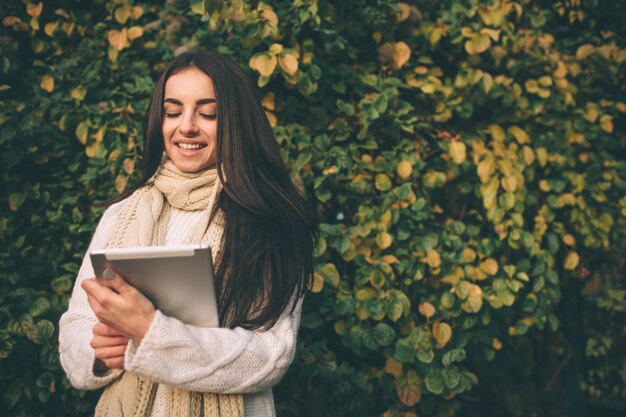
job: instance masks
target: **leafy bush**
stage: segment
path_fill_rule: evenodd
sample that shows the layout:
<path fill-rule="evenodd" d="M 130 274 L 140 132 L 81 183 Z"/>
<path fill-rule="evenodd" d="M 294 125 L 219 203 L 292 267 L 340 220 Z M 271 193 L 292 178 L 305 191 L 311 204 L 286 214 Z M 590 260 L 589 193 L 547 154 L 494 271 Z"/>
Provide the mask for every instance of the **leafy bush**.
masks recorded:
<path fill-rule="evenodd" d="M 48 0 L 42 3 L 13 2 L 3 7 L 0 66 L 0 140 L 2 164 L 1 231 L 0 356 L 2 403 L 14 415 L 83 415 L 91 412 L 96 395 L 71 390 L 58 365 L 55 326 L 66 305 L 77 269 L 102 209 L 92 206 L 124 189 L 140 161 L 140 124 L 150 91 L 165 62 L 186 49 L 214 48 L 237 59 L 257 82 L 264 105 L 293 174 L 317 204 L 323 235 L 316 250 L 317 272 L 303 314 L 297 358 L 277 393 L 277 407 L 283 416 L 372 415 L 397 416 L 475 414 L 472 409 L 510 415 L 584 413 L 585 397 L 622 404 L 626 396 L 617 339 L 626 323 L 623 274 L 626 215 L 626 174 L 624 130 L 624 30 L 615 10 L 600 2 L 486 1 L 326 1 L 309 0 L 258 2 L 238 0 L 168 1 L 161 5 L 123 0 L 84 2 Z M 544 393 L 567 392 L 571 401 L 555 405 Z"/>

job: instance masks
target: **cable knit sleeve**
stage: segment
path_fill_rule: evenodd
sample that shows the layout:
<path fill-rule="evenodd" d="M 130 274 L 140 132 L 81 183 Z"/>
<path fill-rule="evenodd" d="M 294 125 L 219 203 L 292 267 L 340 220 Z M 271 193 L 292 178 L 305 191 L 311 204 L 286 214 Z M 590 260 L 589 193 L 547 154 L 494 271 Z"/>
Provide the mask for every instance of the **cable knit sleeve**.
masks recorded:
<path fill-rule="evenodd" d="M 109 370 L 102 374 L 94 374 L 93 369 L 95 358 L 95 351 L 90 345 L 93 327 L 98 321 L 88 302 L 86 294 L 80 285 L 83 280 L 94 277 L 95 275 L 88 252 L 85 255 L 77 277 L 69 303 L 68 310 L 61 316 L 59 324 L 59 344 L 60 362 L 70 382 L 75 388 L 88 390 L 101 388 L 111 382 L 121 374 L 121 369 Z M 104 247 L 106 240 L 113 229 L 117 216 L 124 201 L 110 206 L 104 213 L 97 227 L 96 231 L 90 244 L 89 249 Z"/>
<path fill-rule="evenodd" d="M 139 346 L 130 341 L 126 351 L 125 362 L 125 369 L 152 380 L 192 391 L 237 394 L 259 392 L 277 384 L 286 372 L 294 357 L 297 333 L 302 305 L 302 299 L 298 299 L 293 313 L 289 307 L 273 327 L 266 331 L 252 331 L 237 327 L 233 329 L 219 328 L 202 328 L 185 324 L 157 310 L 154 320 Z"/>

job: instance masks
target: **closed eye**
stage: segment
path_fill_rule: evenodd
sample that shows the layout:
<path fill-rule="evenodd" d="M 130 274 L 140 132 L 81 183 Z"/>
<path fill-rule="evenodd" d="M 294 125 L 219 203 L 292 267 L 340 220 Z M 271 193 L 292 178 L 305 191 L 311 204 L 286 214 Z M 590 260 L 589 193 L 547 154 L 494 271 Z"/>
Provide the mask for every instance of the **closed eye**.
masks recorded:
<path fill-rule="evenodd" d="M 217 115 L 215 114 L 200 114 L 200 116 L 206 119 L 213 120 L 217 118 Z M 179 116 L 183 113 L 165 113 L 165 116 L 169 118 L 174 118 Z"/>

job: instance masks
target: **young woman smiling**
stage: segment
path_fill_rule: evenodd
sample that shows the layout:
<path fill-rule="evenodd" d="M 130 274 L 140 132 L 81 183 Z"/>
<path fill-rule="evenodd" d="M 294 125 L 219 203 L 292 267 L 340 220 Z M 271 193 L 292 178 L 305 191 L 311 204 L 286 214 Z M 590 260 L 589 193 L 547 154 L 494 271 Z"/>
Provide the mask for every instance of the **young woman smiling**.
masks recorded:
<path fill-rule="evenodd" d="M 216 52 L 185 53 L 172 61 L 158 80 L 144 119 L 144 150 L 141 175 L 137 183 L 112 201 L 99 222 L 89 249 L 207 242 L 213 251 L 221 328 L 202 328 L 188 325 L 157 310 L 150 301 L 113 271 L 105 271 L 108 280 L 96 280 L 88 255 L 84 259 L 67 310 L 60 320 L 60 361 L 72 384 L 78 389 L 106 388 L 96 408 L 96 417 L 121 416 L 149 417 L 179 416 L 275 416 L 271 387 L 282 378 L 293 358 L 303 296 L 313 272 L 312 252 L 317 231 L 315 216 L 291 180 L 266 117 L 250 81 L 234 61 Z"/>

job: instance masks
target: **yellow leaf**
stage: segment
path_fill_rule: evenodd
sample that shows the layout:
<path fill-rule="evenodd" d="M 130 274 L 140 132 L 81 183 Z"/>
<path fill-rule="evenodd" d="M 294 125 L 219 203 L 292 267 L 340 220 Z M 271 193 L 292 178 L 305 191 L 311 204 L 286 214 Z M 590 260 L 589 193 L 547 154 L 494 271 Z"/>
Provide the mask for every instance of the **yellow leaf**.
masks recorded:
<path fill-rule="evenodd" d="M 387 254 L 388 255 L 384 255 L 382 258 L 383 261 L 389 264 L 393 264 L 401 262 L 400 261 L 395 255 Z"/>
<path fill-rule="evenodd" d="M 505 18 L 503 10 L 498 8 L 494 8 L 492 9 L 479 9 L 479 14 L 481 18 L 486 25 L 499 27 L 501 25 Z"/>
<path fill-rule="evenodd" d="M 551 93 L 552 92 L 548 89 L 542 88 L 538 90 L 537 95 L 540 97 L 545 99 L 546 98 L 550 97 Z"/>
<path fill-rule="evenodd" d="M 532 165 L 535 159 L 535 155 L 534 151 L 531 147 L 527 146 L 524 146 L 522 151 L 524 163 L 528 166 Z"/>
<path fill-rule="evenodd" d="M 477 173 L 482 183 L 486 183 L 490 180 L 492 175 L 495 171 L 496 164 L 495 163 L 495 159 L 490 152 L 478 165 L 477 169 Z"/>
<path fill-rule="evenodd" d="M 95 157 L 97 155 L 100 148 L 100 143 L 102 143 L 98 141 L 94 141 L 92 144 L 85 147 L 85 152 L 88 157 L 91 158 Z"/>
<path fill-rule="evenodd" d="M 138 19 L 142 16 L 144 11 L 142 7 L 138 6 L 134 6 L 132 9 L 132 18 L 134 19 Z"/>
<path fill-rule="evenodd" d="M 600 117 L 600 123 L 601 129 L 608 133 L 612 133 L 613 131 L 613 117 L 610 115 L 604 115 Z"/>
<path fill-rule="evenodd" d="M 86 144 L 88 132 L 88 127 L 86 122 L 82 120 L 77 126 L 75 130 L 76 137 L 81 144 Z"/>
<path fill-rule="evenodd" d="M 397 22 L 401 22 L 409 18 L 410 14 L 410 7 L 407 3 L 401 2 L 396 4 L 397 7 L 399 7 L 400 11 L 395 13 L 396 20 Z"/>
<path fill-rule="evenodd" d="M 115 10 L 114 16 L 116 21 L 122 25 L 126 23 L 126 22 L 130 17 L 132 13 L 132 9 L 130 5 L 128 4 L 124 4 L 124 5 Z"/>
<path fill-rule="evenodd" d="M 17 24 L 22 23 L 21 19 L 17 17 L 13 16 L 8 16 L 3 19 L 3 24 L 6 26 L 12 26 Z"/>
<path fill-rule="evenodd" d="M 500 339 L 494 338 L 492 340 L 492 346 L 494 350 L 500 350 L 502 347 L 503 346 L 501 341 L 498 340 Z"/>
<path fill-rule="evenodd" d="M 412 165 L 409 161 L 405 160 L 403 160 L 396 166 L 396 170 L 398 174 L 401 179 L 405 180 L 409 179 L 412 173 Z"/>
<path fill-rule="evenodd" d="M 122 31 L 114 30 L 116 29 L 109 30 L 107 35 L 109 44 L 117 51 L 120 51 L 126 48 L 130 47 L 130 45 L 127 34 L 127 29 L 123 27 Z"/>
<path fill-rule="evenodd" d="M 567 234 L 563 236 L 562 239 L 565 244 L 569 246 L 574 246 L 576 242 L 575 238 L 571 234 Z"/>
<path fill-rule="evenodd" d="M 431 268 L 439 268 L 441 264 L 441 259 L 439 253 L 432 249 L 428 249 L 427 252 L 426 256 L 425 261 Z"/>
<path fill-rule="evenodd" d="M 452 334 L 452 329 L 450 325 L 444 322 L 438 322 L 433 324 L 432 332 L 433 336 L 437 342 L 438 347 L 442 348 L 448 343 L 451 338 Z"/>
<path fill-rule="evenodd" d="M 497 42 L 499 40 L 500 30 L 498 30 L 487 28 L 482 28 L 480 31 L 481 34 L 484 34 L 488 36 L 495 42 Z"/>
<path fill-rule="evenodd" d="M 110 45 L 107 51 L 107 53 L 108 57 L 111 62 L 116 62 L 119 55 L 119 51 L 114 47 L 111 45 Z"/>
<path fill-rule="evenodd" d="M 554 78 L 562 79 L 566 77 L 568 71 L 566 66 L 565 65 L 562 61 L 558 61 L 556 70 L 553 73 Z"/>
<path fill-rule="evenodd" d="M 57 28 L 59 24 L 59 21 L 55 21 L 57 22 L 53 22 L 47 23 L 44 27 L 44 31 L 48 37 L 53 37 L 54 32 Z"/>
<path fill-rule="evenodd" d="M 376 240 L 377 246 L 382 250 L 386 249 L 392 245 L 393 239 L 391 235 L 386 232 L 382 232 L 377 235 Z"/>
<path fill-rule="evenodd" d="M 578 265 L 580 260 L 579 256 L 576 252 L 572 251 L 570 251 L 566 256 L 564 263 L 564 268 L 567 270 L 574 270 Z"/>
<path fill-rule="evenodd" d="M 265 110 L 265 113 L 268 120 L 270 124 L 270 126 L 275 127 L 277 124 L 277 118 L 273 112 Z"/>
<path fill-rule="evenodd" d="M 543 167 L 547 164 L 548 154 L 546 148 L 542 147 L 538 147 L 536 151 L 537 159 L 539 163 L 540 166 Z"/>
<path fill-rule="evenodd" d="M 395 69 L 400 69 L 409 60 L 411 55 L 411 51 L 408 45 L 404 42 L 400 41 L 393 45 L 393 61 Z"/>
<path fill-rule="evenodd" d="M 119 174 L 115 179 L 115 187 L 118 193 L 120 193 L 125 189 L 127 182 L 127 177 L 126 177 L 121 174 Z"/>
<path fill-rule="evenodd" d="M 276 56 L 265 53 L 258 53 L 251 57 L 249 62 L 249 66 L 253 69 L 259 72 L 263 77 L 269 77 L 273 73 L 275 69 L 277 64 L 277 60 Z"/>
<path fill-rule="evenodd" d="M 469 263 L 473 262 L 476 258 L 476 253 L 473 249 L 469 248 L 465 248 L 462 253 L 461 258 L 463 263 Z"/>
<path fill-rule="evenodd" d="M 86 90 L 83 86 L 78 86 L 70 91 L 70 97 L 78 101 L 82 101 L 84 98 L 86 94 Z"/>
<path fill-rule="evenodd" d="M 103 140 L 106 129 L 105 127 L 101 127 L 97 132 L 95 136 L 95 138 L 96 142 L 101 143 Z"/>
<path fill-rule="evenodd" d="M 359 289 L 355 294 L 355 299 L 361 301 L 366 300 L 375 297 L 377 294 L 376 290 L 372 288 L 366 288 L 362 289 Z"/>
<path fill-rule="evenodd" d="M 484 34 L 475 34 L 473 37 L 465 42 L 465 49 L 469 55 L 476 55 L 481 53 L 487 50 L 491 45 L 491 41 L 490 37 Z"/>
<path fill-rule="evenodd" d="M 139 26 L 134 26 L 130 28 L 129 27 L 127 35 L 129 39 L 131 41 L 138 38 L 142 36 L 144 32 L 143 28 Z"/>
<path fill-rule="evenodd" d="M 480 269 L 492 276 L 496 275 L 498 271 L 498 265 L 497 261 L 492 258 L 487 258 L 479 265 Z"/>
<path fill-rule="evenodd" d="M 323 289 L 324 283 L 324 279 L 322 275 L 315 271 L 313 279 L 313 284 L 311 290 L 314 293 L 319 293 Z"/>
<path fill-rule="evenodd" d="M 45 75 L 41 78 L 40 83 L 40 88 L 50 93 L 54 90 L 54 79 L 49 75 Z"/>
<path fill-rule="evenodd" d="M 459 141 L 454 141 L 450 143 L 448 151 L 454 163 L 459 164 L 463 163 L 466 159 L 466 146 L 463 142 Z"/>
<path fill-rule="evenodd" d="M 396 377 L 398 377 L 402 374 L 402 370 L 403 368 L 402 364 L 391 357 L 388 357 L 386 361 L 384 369 L 386 373 L 388 373 Z"/>
<path fill-rule="evenodd" d="M 296 57 L 292 54 L 286 54 L 278 57 L 278 63 L 280 67 L 284 72 L 290 76 L 292 76 L 297 73 L 298 69 L 298 61 Z"/>
<path fill-rule="evenodd" d="M 517 187 L 517 179 L 515 176 L 511 175 L 510 176 L 503 178 L 502 179 L 502 186 L 504 190 L 513 193 L 516 191 Z"/>
<path fill-rule="evenodd" d="M 489 210 L 495 206 L 497 201 L 497 192 L 499 188 L 499 183 L 498 178 L 492 177 L 488 183 L 481 186 L 480 189 L 482 193 L 483 197 L 483 204 L 486 209 Z"/>
<path fill-rule="evenodd" d="M 277 55 L 281 53 L 282 53 L 284 48 L 282 44 L 277 43 L 273 43 L 268 49 L 271 54 Z"/>
<path fill-rule="evenodd" d="M 553 81 L 551 77 L 547 76 L 543 76 L 538 79 L 538 84 L 543 87 L 548 87 L 553 85 Z"/>
<path fill-rule="evenodd" d="M 504 130 L 501 126 L 496 124 L 493 124 L 488 127 L 489 132 L 492 136 L 495 141 L 502 142 L 506 138 L 506 134 Z"/>
<path fill-rule="evenodd" d="M 134 171 L 135 165 L 135 159 L 126 157 L 123 161 L 123 168 L 125 172 L 129 175 L 131 176 Z"/>
<path fill-rule="evenodd" d="M 428 318 L 432 317 L 435 313 L 436 310 L 432 303 L 427 302 L 426 302 L 419 304 L 418 309 L 419 313 Z"/>
<path fill-rule="evenodd" d="M 378 190 L 385 191 L 389 190 L 390 189 L 392 185 L 391 180 L 385 173 L 380 173 L 376 175 L 375 180 L 375 186 Z"/>
<path fill-rule="evenodd" d="M 72 33 L 75 27 L 75 22 L 66 22 L 62 23 L 62 29 L 66 34 L 69 37 Z"/>
<path fill-rule="evenodd" d="M 482 290 L 478 285 L 470 283 L 469 284 L 466 289 L 467 293 L 465 301 L 462 303 L 461 308 L 465 311 L 469 313 L 475 313 L 479 312 L 483 305 Z"/>
<path fill-rule="evenodd" d="M 511 133 L 515 138 L 519 144 L 525 144 L 530 142 L 530 140 L 527 134 L 524 130 L 517 126 L 512 126 L 508 128 L 509 133 Z"/>
<path fill-rule="evenodd" d="M 43 7 L 43 3 L 41 2 L 40 2 L 36 5 L 33 3 L 28 2 L 30 3 L 27 3 L 27 11 L 28 15 L 35 19 L 36 19 L 41 15 Z"/>
<path fill-rule="evenodd" d="M 263 98 L 261 102 L 262 106 L 266 109 L 271 111 L 275 110 L 275 93 L 273 92 L 268 92 Z"/>
<path fill-rule="evenodd" d="M 593 53 L 595 49 L 593 45 L 589 44 L 586 44 L 579 47 L 576 52 L 576 59 L 578 60 L 582 60 L 586 58 Z"/>
<path fill-rule="evenodd" d="M 488 93 L 491 89 L 493 86 L 493 82 L 494 84 L 493 78 L 490 74 L 486 73 L 485 73 L 482 78 L 483 83 L 484 87 L 485 93 Z"/>

